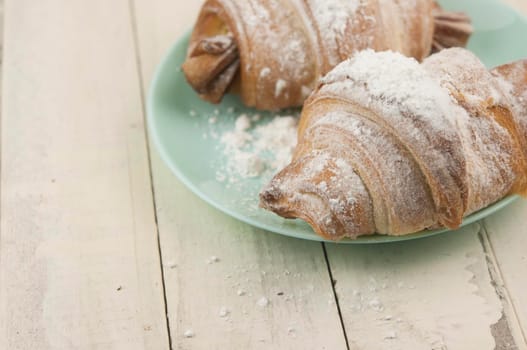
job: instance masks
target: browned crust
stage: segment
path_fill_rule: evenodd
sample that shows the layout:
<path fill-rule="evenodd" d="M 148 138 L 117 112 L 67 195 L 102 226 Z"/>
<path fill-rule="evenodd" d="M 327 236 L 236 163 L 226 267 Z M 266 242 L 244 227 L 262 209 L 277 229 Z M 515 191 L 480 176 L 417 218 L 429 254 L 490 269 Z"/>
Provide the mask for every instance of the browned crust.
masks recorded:
<path fill-rule="evenodd" d="M 395 0 L 384 7 L 376 0 L 360 5 L 360 10 L 348 20 L 343 32 L 334 43 L 325 41 L 323 33 L 324 28 L 320 28 L 317 15 L 312 10 L 309 0 L 296 1 L 284 0 L 276 7 L 274 1 L 258 0 L 207 0 L 201 10 L 190 40 L 188 61 L 193 60 L 192 67 L 187 61 L 183 68 L 189 81 L 198 93 L 206 100 L 218 102 L 226 92 L 234 90 L 240 94 L 245 105 L 265 110 L 278 110 L 283 108 L 300 106 L 313 88 L 318 78 L 328 72 L 333 66 L 359 50 L 370 48 L 380 51 L 390 49 L 421 60 L 430 53 L 435 27 L 437 36 L 451 36 L 460 25 L 456 15 L 449 23 L 447 13 L 436 14 L 436 25 L 432 14 L 434 1 L 430 0 L 416 0 L 415 8 L 406 9 L 406 1 Z M 200 42 L 209 37 L 228 33 L 233 34 L 238 51 L 233 52 L 239 56 L 239 69 L 229 68 L 220 63 L 228 62 L 234 64 L 238 62 L 231 51 L 226 57 L 210 57 L 198 61 L 191 53 Z M 294 36 L 301 39 L 306 62 L 301 63 L 289 60 L 279 61 L 290 54 L 288 46 Z M 269 18 L 259 19 L 260 14 L 258 8 L 264 8 Z M 262 76 L 262 70 L 267 68 L 270 73 Z M 205 89 L 202 81 L 209 83 Z M 298 70 L 299 63 L 304 66 Z"/>
<path fill-rule="evenodd" d="M 527 59 L 496 67 L 491 72 L 492 74 L 503 79 L 510 84 L 512 88 L 511 92 L 512 101 L 511 101 L 515 114 L 509 110 L 500 107 L 492 108 L 491 111 L 498 122 L 510 132 L 518 149 L 517 151 L 521 156 L 516 159 L 515 168 L 518 174 L 518 178 L 510 193 L 527 196 Z"/>

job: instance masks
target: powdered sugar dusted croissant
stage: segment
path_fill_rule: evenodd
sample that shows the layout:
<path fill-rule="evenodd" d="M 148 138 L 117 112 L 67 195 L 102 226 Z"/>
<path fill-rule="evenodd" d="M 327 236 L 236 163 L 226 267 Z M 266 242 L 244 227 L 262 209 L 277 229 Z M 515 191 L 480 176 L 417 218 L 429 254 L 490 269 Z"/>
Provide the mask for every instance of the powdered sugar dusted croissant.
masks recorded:
<path fill-rule="evenodd" d="M 458 48 L 444 50 L 424 60 L 422 64 L 396 53 L 365 51 L 342 63 L 321 80 L 321 84 L 306 102 L 299 125 L 299 140 L 291 164 L 281 171 L 260 194 L 261 206 L 287 218 L 300 218 L 309 222 L 317 233 L 329 239 L 352 238 L 373 233 L 403 235 L 438 226 L 453 228 L 460 226 L 463 217 L 487 206 L 511 193 L 525 193 L 527 189 L 527 60 L 499 67 L 489 72 L 477 58 L 467 50 Z"/>
<path fill-rule="evenodd" d="M 368 48 L 379 50 L 390 49 L 421 60 L 434 49 L 466 44 L 471 31 L 468 17 L 462 14 L 442 11 L 433 0 L 207 0 L 203 6 L 190 41 L 187 60 L 182 67 L 187 79 L 204 100 L 218 103 L 229 89 L 238 90 L 245 105 L 262 109 L 274 110 L 287 107 L 300 106 L 315 86 L 318 79 L 339 63 L 357 51 Z"/>

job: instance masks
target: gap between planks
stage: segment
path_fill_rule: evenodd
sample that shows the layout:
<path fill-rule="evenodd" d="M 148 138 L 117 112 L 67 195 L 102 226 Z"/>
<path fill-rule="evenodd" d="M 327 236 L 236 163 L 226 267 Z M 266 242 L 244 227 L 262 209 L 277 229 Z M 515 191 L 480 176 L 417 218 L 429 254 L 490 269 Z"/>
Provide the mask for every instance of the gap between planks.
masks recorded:
<path fill-rule="evenodd" d="M 333 278 L 333 274 L 331 270 L 331 265 L 328 256 L 325 242 L 321 242 L 322 248 L 324 253 L 324 257 L 326 262 L 329 277 L 338 313 L 345 341 L 347 350 L 350 350 L 349 342 L 343 317 L 339 299 L 338 294 L 336 290 L 335 285 L 337 281 Z"/>
<path fill-rule="evenodd" d="M 165 315 L 164 314 L 166 325 L 169 350 L 173 350 L 172 339 L 168 315 L 167 296 L 165 282 L 165 272 L 163 266 L 163 256 L 162 254 L 157 213 L 156 196 L 154 186 L 152 168 L 151 151 L 148 128 L 145 93 L 146 89 L 142 73 L 142 66 L 140 52 L 137 24 L 134 0 L 128 0 L 128 5 L 135 57 L 136 65 L 136 71 L 139 83 L 140 95 L 144 129 L 144 135 L 146 142 L 148 167 L 148 171 L 150 180 L 150 189 L 153 201 L 155 227 L 157 243 L 157 248 L 159 256 L 159 266 L 161 273 L 161 282 Z"/>
<path fill-rule="evenodd" d="M 321 292 L 314 294 L 312 300 L 298 311 L 277 298 L 271 301 L 277 307 L 267 317 L 263 325 L 259 319 L 260 310 L 249 310 L 246 322 L 236 325 L 240 329 L 231 331 L 236 333 L 249 331 L 248 327 L 254 327 L 251 332 L 255 337 L 270 334 L 277 348 L 295 348 L 294 342 L 281 332 L 285 320 L 291 320 L 306 328 L 306 335 L 311 342 L 307 344 L 308 348 L 330 344 L 331 349 L 346 348 L 337 308 L 327 303 L 329 294 L 334 298 L 331 280 L 328 275 L 328 266 L 323 254 L 323 245 L 312 242 L 302 242 L 261 232 L 226 217 L 188 192 L 160 162 L 153 149 L 152 172 L 158 218 L 159 241 L 163 261 L 181 260 L 182 268 L 167 268 L 164 275 L 168 314 L 173 347 L 185 346 L 185 340 L 181 338 L 181 332 L 192 320 L 201 319 L 202 324 L 214 324 L 217 314 L 211 315 L 205 306 L 218 305 L 227 289 L 222 275 L 206 275 L 199 254 L 210 254 L 220 248 L 225 256 L 215 268 L 218 272 L 228 266 L 229 254 L 237 255 L 241 253 L 241 257 L 234 259 L 237 263 L 249 263 L 260 269 L 277 269 L 271 274 L 280 273 L 288 268 L 291 272 L 290 276 L 283 276 L 275 282 L 269 281 L 273 276 L 257 276 L 260 271 L 249 271 L 255 293 L 272 293 L 274 287 L 301 292 L 303 288 L 314 283 Z M 144 85 L 149 79 L 154 67 L 160 60 L 162 46 L 163 52 L 178 36 L 172 31 L 174 20 L 165 13 L 176 13 L 190 25 L 196 14 L 185 16 L 188 6 L 181 4 L 159 0 L 154 3 L 137 0 L 133 2 L 138 31 L 137 45 L 140 52 Z M 207 334 L 211 341 L 227 341 L 233 336 L 214 329 Z M 192 214 L 192 207 L 196 216 L 200 215 L 205 224 L 200 224 L 185 214 L 176 220 L 172 218 L 179 211 L 185 210 Z M 231 349 L 246 340 L 258 349 L 263 345 L 251 343 L 246 334 L 231 340 Z M 217 231 L 222 234 L 217 245 L 211 244 Z M 189 298 L 187 289 L 197 287 L 198 291 Z M 215 288 L 207 293 L 199 293 L 200 287 Z M 194 346 L 199 347 L 199 342 L 207 342 L 196 335 Z M 199 296 L 205 296 L 207 300 L 194 304 Z M 292 276 L 297 272 L 306 273 L 297 278 Z M 177 280 L 184 280 L 186 287 L 181 287 Z M 240 299 L 231 301 L 242 307 Z M 205 226 L 210 219 L 215 227 Z M 236 247 L 243 252 L 229 251 Z M 211 232 L 201 232 L 206 227 Z M 188 313 L 187 308 L 193 310 L 192 314 Z M 164 43 L 153 48 L 160 41 Z M 183 27 L 180 21 L 176 26 Z M 193 270 L 201 272 L 198 276 Z M 156 32 L 158 26 L 163 29 Z M 186 229 L 183 233 L 181 224 Z M 278 285 L 268 285 L 272 282 Z M 224 273 L 233 271 L 223 270 Z"/>
<path fill-rule="evenodd" d="M 89 5 L 81 1 L 43 1 L 36 3 L 19 0 L 7 3 L 5 68 L 3 72 L 2 139 L 2 229 L 0 277 L 0 348 L 86 348 L 95 346 L 168 349 L 159 264 L 154 219 L 147 165 L 138 81 L 136 77 L 127 2 L 91 1 Z"/>
<path fill-rule="evenodd" d="M 501 301 L 503 309 L 503 316 L 509 329 L 501 330 L 502 334 L 510 333 L 510 337 L 514 342 L 519 341 L 522 342 L 514 345 L 523 349 L 527 349 L 527 338 L 521 324 L 514 302 L 508 289 L 505 284 L 502 271 L 491 241 L 489 235 L 485 220 L 482 220 L 480 230 L 478 234 L 487 259 L 487 264 L 494 288 Z M 497 344 L 500 344 L 500 339 L 496 339 Z M 493 326 L 501 327 L 497 323 Z"/>

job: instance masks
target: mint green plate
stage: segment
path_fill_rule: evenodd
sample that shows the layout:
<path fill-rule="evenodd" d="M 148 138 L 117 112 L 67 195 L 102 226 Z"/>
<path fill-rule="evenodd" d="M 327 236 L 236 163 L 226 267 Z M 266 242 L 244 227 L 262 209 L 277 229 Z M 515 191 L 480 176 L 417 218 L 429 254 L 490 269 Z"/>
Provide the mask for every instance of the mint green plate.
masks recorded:
<path fill-rule="evenodd" d="M 224 171 L 227 160 L 222 152 L 218 134 L 233 129 L 236 117 L 242 113 L 254 114 L 257 112 L 243 106 L 236 96 L 227 96 L 219 106 L 212 105 L 200 100 L 186 82 L 179 65 L 184 61 L 188 40 L 188 34 L 176 42 L 157 69 L 148 97 L 148 124 L 151 137 L 166 164 L 183 183 L 205 201 L 229 215 L 251 225 L 271 232 L 308 240 L 323 241 L 305 222 L 298 220 L 285 220 L 269 212 L 258 208 L 258 194 L 261 188 L 270 179 L 271 174 L 251 179 L 246 179 L 233 183 L 218 180 L 218 172 Z M 440 2 L 446 9 L 464 11 L 472 17 L 475 30 L 468 47 L 479 56 L 486 65 L 490 67 L 527 57 L 527 20 L 521 15 L 496 0 L 474 0 L 466 1 L 450 0 Z M 338 243 L 382 243 L 407 240 L 435 235 L 450 230 L 434 230 L 398 237 L 376 235 L 364 237 L 354 240 L 343 240 Z M 473 223 L 507 206 L 518 197 L 513 196 L 504 199 L 479 212 L 467 217 L 463 222 L 463 226 Z M 266 113 L 260 113 L 264 121 Z"/>

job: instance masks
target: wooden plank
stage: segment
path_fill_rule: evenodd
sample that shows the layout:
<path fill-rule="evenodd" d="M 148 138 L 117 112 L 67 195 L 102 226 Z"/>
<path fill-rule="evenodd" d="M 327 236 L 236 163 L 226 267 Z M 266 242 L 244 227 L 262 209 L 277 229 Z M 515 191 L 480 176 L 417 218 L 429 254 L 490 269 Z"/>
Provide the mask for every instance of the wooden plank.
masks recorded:
<path fill-rule="evenodd" d="M 512 310 L 519 319 L 523 333 L 524 339 L 527 339 L 527 252 L 527 200 L 521 200 L 510 207 L 484 220 L 486 238 L 490 243 L 490 250 L 492 254 L 497 268 L 502 280 L 497 285 L 504 289 Z"/>
<path fill-rule="evenodd" d="M 140 95 L 129 5 L 126 0 L 107 1 L 103 0 L 9 0 L 6 5 L 6 16 L 2 119 L 0 279 L 0 349 L 168 349 L 168 336 L 163 298 L 162 282 Z"/>
<path fill-rule="evenodd" d="M 152 163 L 162 254 L 164 264 L 167 302 L 173 348 L 181 349 L 346 349 L 345 342 L 321 244 L 285 238 L 257 230 L 228 217 L 209 206 L 187 190 L 167 169 L 153 149 Z M 192 25 L 199 7 L 198 3 L 163 0 L 135 0 L 135 6 L 144 81 L 149 81 L 153 70 L 160 60 L 162 55 L 183 32 Z M 195 335 L 191 338 L 185 338 L 184 333 L 191 329 Z M 211 261 L 212 256 L 218 257 L 218 262 Z"/>
<path fill-rule="evenodd" d="M 490 279 L 485 253 L 478 237 L 480 226 L 476 224 L 456 232 L 431 238 L 387 245 L 362 247 L 358 246 L 351 247 L 328 245 L 328 255 L 336 286 L 339 303 L 350 345 L 354 349 L 494 349 L 496 343 L 490 328 L 502 318 L 502 306 Z"/>
<path fill-rule="evenodd" d="M 255 229 L 228 217 L 204 203 L 180 184 L 162 163 L 157 154 L 153 152 L 153 165 L 160 236 L 165 273 L 166 296 L 173 348 L 221 349 L 346 349 L 345 343 L 325 260 L 320 244 L 283 237 Z M 184 333 L 190 329 L 196 334 L 192 339 L 185 338 Z M 227 309 L 227 317 L 222 317 L 222 309 Z"/>

